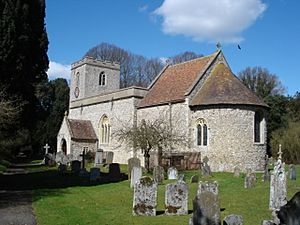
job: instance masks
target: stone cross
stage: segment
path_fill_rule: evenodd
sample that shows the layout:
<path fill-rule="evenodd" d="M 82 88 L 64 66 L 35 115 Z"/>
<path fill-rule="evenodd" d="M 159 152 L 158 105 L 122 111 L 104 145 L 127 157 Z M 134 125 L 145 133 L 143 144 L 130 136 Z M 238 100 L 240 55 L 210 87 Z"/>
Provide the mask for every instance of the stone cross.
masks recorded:
<path fill-rule="evenodd" d="M 282 155 L 281 144 L 279 144 L 278 158 L 280 160 L 282 160 Z"/>
<path fill-rule="evenodd" d="M 85 153 L 86 155 L 85 150 L 83 150 L 82 154 L 79 155 L 82 157 L 82 169 L 85 169 Z"/>
<path fill-rule="evenodd" d="M 48 154 L 48 149 L 49 151 L 50 147 L 47 142 L 46 145 L 42 148 L 45 148 L 45 155 Z"/>

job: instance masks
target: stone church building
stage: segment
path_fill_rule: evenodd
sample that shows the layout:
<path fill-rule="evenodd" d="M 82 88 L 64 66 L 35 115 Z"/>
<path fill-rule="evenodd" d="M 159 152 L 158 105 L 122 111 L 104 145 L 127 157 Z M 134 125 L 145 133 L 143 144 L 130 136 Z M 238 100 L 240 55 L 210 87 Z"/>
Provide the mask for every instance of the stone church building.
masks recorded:
<path fill-rule="evenodd" d="M 254 170 L 263 170 L 266 151 L 266 122 L 265 117 L 268 106 L 245 86 L 241 82 L 232 72 L 221 50 L 218 50 L 213 54 L 178 64 L 165 66 L 148 88 L 132 87 L 120 89 L 120 65 L 113 62 L 101 61 L 86 57 L 71 65 L 71 78 L 69 111 L 63 121 L 57 137 L 57 151 L 62 151 L 66 154 L 79 155 L 83 150 L 92 151 L 103 149 L 105 153 L 109 151 L 114 153 L 113 161 L 119 163 L 127 163 L 127 159 L 133 156 L 133 151 L 124 143 L 118 142 L 113 134 L 124 126 L 133 126 L 143 120 L 153 120 L 164 115 L 171 125 L 173 130 L 186 136 L 189 144 L 185 146 L 175 146 L 164 155 L 164 163 L 175 165 L 183 165 L 187 168 L 199 167 L 199 162 L 207 155 L 212 171 L 233 171 L 234 167 L 238 166 L 243 170 L 250 168 Z M 143 152 L 137 151 L 137 155 L 143 161 Z M 155 154 L 152 159 L 155 164 Z"/>

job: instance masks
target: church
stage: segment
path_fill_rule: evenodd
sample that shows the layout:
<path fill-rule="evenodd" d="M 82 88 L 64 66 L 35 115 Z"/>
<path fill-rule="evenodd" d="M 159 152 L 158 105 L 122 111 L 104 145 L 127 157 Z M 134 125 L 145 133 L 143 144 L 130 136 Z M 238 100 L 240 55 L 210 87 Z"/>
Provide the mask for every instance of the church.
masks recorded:
<path fill-rule="evenodd" d="M 166 65 L 149 86 L 145 88 L 136 86 L 120 89 L 120 64 L 113 62 L 96 60 L 87 56 L 71 65 L 71 77 L 69 110 L 62 122 L 57 138 L 57 151 L 61 151 L 67 154 L 80 155 L 83 150 L 95 152 L 100 148 L 105 152 L 113 152 L 113 162 L 127 164 L 127 160 L 135 155 L 144 161 L 142 152 L 133 150 L 124 143 L 120 143 L 113 134 L 123 126 L 133 126 L 144 120 L 153 120 L 164 115 L 172 126 L 173 130 L 184 134 L 189 144 L 185 146 L 173 146 L 172 150 L 164 155 L 163 163 L 170 165 L 184 165 L 185 169 L 199 167 L 200 162 L 207 157 L 212 171 L 233 171 L 236 165 L 244 171 L 248 168 L 257 171 L 264 170 L 266 149 L 266 114 L 269 106 L 247 88 L 232 72 L 221 50 L 218 50 L 212 54 L 174 65 Z M 158 164 L 156 155 L 154 150 L 151 156 L 153 164 Z"/>

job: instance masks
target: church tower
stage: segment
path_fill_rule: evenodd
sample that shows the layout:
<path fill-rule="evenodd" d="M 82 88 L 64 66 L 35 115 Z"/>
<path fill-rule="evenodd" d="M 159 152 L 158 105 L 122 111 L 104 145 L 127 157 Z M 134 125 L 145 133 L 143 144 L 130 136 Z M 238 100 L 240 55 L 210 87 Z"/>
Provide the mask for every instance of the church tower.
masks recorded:
<path fill-rule="evenodd" d="M 91 57 L 86 57 L 81 60 L 76 62 L 71 65 L 71 77 L 70 98 L 70 102 L 82 99 L 116 91 L 120 89 L 120 64 L 118 63 L 108 61 L 96 60 Z"/>

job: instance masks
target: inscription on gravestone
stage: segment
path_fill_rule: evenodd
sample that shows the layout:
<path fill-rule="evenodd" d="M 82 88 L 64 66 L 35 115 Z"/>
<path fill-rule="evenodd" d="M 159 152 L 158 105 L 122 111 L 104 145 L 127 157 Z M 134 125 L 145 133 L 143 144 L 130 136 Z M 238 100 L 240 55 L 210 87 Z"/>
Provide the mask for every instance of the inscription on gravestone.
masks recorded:
<path fill-rule="evenodd" d="M 140 215 L 151 216 L 155 216 L 156 214 L 157 198 L 157 184 L 152 178 L 148 177 L 143 177 L 135 183 L 134 187 L 133 208 L 133 215 L 136 216 Z"/>

